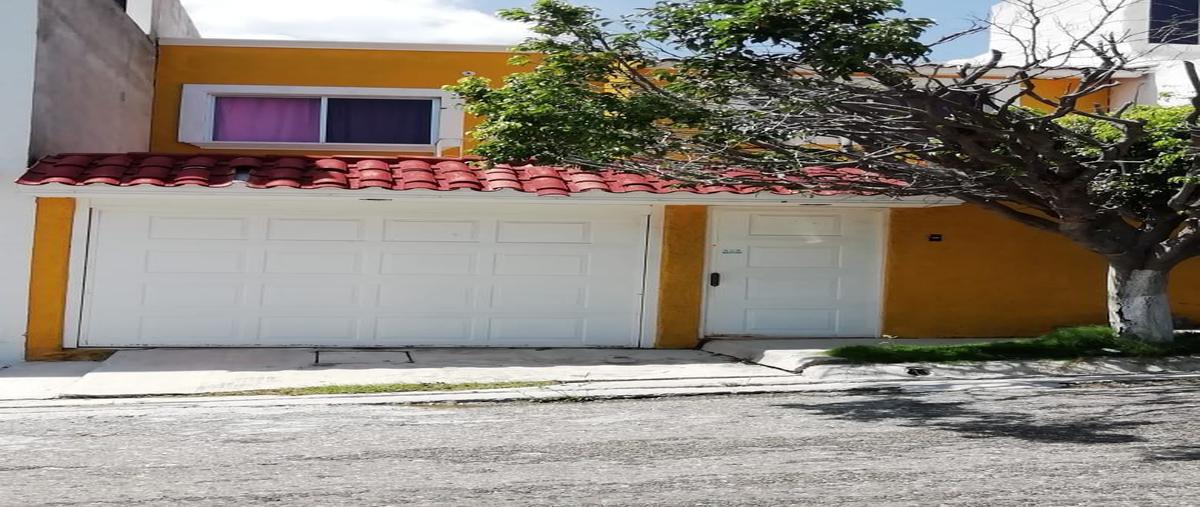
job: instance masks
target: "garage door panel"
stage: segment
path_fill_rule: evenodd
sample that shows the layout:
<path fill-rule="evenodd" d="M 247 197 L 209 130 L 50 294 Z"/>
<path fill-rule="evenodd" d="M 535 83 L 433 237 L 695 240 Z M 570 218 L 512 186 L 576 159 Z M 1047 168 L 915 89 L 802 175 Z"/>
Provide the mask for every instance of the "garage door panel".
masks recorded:
<path fill-rule="evenodd" d="M 354 342 L 358 340 L 358 318 L 354 316 L 309 316 L 287 315 L 260 317 L 259 322 L 259 337 L 266 343 L 282 342 L 292 344 L 316 344 L 346 342 Z"/>
<path fill-rule="evenodd" d="M 839 267 L 841 263 L 841 246 L 811 246 L 777 247 L 767 246 L 755 247 L 751 246 L 747 258 L 747 267 L 762 268 L 824 268 Z"/>
<path fill-rule="evenodd" d="M 283 283 L 267 283 L 263 284 L 260 299 L 263 308 L 315 307 L 320 308 L 334 307 L 357 306 L 360 301 L 360 288 L 356 285 L 348 285 L 333 283 L 311 284 Z"/>
<path fill-rule="evenodd" d="M 590 255 L 585 253 L 571 254 L 521 254 L 504 253 L 495 255 L 495 274 L 500 275 L 558 276 L 575 276 L 588 274 Z"/>
<path fill-rule="evenodd" d="M 496 239 L 497 243 L 591 243 L 591 223 L 586 221 L 568 222 L 503 221 L 498 222 Z"/>
<path fill-rule="evenodd" d="M 510 343 L 535 344 L 540 342 L 571 343 L 582 343 L 586 319 L 581 317 L 545 317 L 530 316 L 526 317 L 498 317 L 490 319 L 489 338 L 493 341 L 504 343 Z"/>
<path fill-rule="evenodd" d="M 139 339 L 136 344 L 216 344 L 225 343 L 237 337 L 239 319 L 226 313 L 207 311 L 193 311 L 186 314 L 164 314 L 140 317 L 136 335 Z M 121 332 L 115 328 L 114 332 Z"/>
<path fill-rule="evenodd" d="M 378 306 L 382 308 L 433 311 L 469 311 L 475 307 L 476 292 L 475 281 L 458 279 L 448 280 L 441 278 L 437 280 L 398 279 L 379 287 Z"/>
<path fill-rule="evenodd" d="M 144 268 L 145 273 L 156 274 L 160 273 L 169 274 L 204 274 L 243 273 L 246 269 L 246 252 L 220 249 L 200 249 L 198 250 L 151 250 L 145 253 Z"/>
<path fill-rule="evenodd" d="M 479 242 L 481 226 L 479 221 L 417 220 L 386 220 L 384 224 L 383 241 L 404 243 L 419 242 Z"/>
<path fill-rule="evenodd" d="M 748 235 L 753 236 L 840 236 L 842 232 L 841 217 L 835 214 L 825 215 L 813 215 L 775 214 L 756 213 L 748 216 Z"/>
<path fill-rule="evenodd" d="M 588 294 L 587 286 L 577 286 L 565 285 L 552 281 L 539 283 L 527 281 L 514 282 L 506 281 L 500 281 L 492 287 L 491 309 L 533 311 L 550 308 L 558 310 L 587 310 Z"/>
<path fill-rule="evenodd" d="M 131 303 L 139 304 L 148 308 L 178 308 L 182 307 L 199 308 L 236 308 L 243 303 L 243 285 L 237 282 L 223 283 L 216 283 L 191 280 L 177 280 L 173 281 L 159 281 L 149 282 L 141 285 L 142 296 L 139 301 L 131 301 Z M 126 298 L 109 293 L 109 297 Z"/>
<path fill-rule="evenodd" d="M 838 310 L 830 308 L 755 308 L 746 310 L 746 329 L 754 333 L 763 333 L 770 334 L 782 332 L 826 333 L 837 333 Z"/>
<path fill-rule="evenodd" d="M 465 316 L 445 316 L 407 315 L 406 316 L 380 317 L 376 320 L 375 342 L 382 344 L 411 345 L 461 345 L 475 343 L 473 329 L 473 318 Z"/>
<path fill-rule="evenodd" d="M 363 256 L 361 252 L 355 251 L 302 251 L 274 250 L 266 252 L 264 271 L 268 274 L 331 274 L 336 275 L 361 273 L 363 269 Z"/>
<path fill-rule="evenodd" d="M 390 251 L 382 253 L 382 266 L 379 273 L 386 275 L 476 275 L 479 263 L 479 255 L 475 253 L 467 253 L 447 251 L 419 252 L 403 252 Z"/>
<path fill-rule="evenodd" d="M 468 345 L 534 346 L 637 345 L 647 216 L 642 210 L 609 208 L 600 213 L 559 208 L 549 220 L 541 208 L 502 206 L 476 213 L 446 206 L 440 213 L 424 209 L 409 216 L 389 211 L 350 216 L 312 211 L 301 213 L 228 208 L 165 213 L 121 206 L 95 210 L 81 343 L 88 346 L 198 345 L 301 345 L 346 346 Z"/>
<path fill-rule="evenodd" d="M 149 219 L 148 239 L 177 240 L 243 240 L 248 238 L 249 220 L 242 218 L 218 217 L 220 218 L 156 216 Z"/>
<path fill-rule="evenodd" d="M 841 277 L 826 275 L 815 275 L 801 279 L 776 277 L 751 274 L 746 279 L 746 299 L 768 302 L 781 300 L 788 301 L 825 301 L 838 299 L 841 282 Z"/>
<path fill-rule="evenodd" d="M 266 239 L 277 241 L 360 241 L 365 239 L 367 225 L 364 220 L 343 219 L 279 218 L 275 218 L 267 220 L 267 230 Z"/>

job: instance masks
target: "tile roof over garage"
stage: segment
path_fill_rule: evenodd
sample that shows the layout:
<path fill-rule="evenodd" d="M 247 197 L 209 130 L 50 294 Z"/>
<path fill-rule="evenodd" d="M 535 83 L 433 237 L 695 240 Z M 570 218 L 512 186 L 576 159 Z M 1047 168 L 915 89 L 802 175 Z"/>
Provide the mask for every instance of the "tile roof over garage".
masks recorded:
<path fill-rule="evenodd" d="M 660 194 L 682 192 L 700 194 L 728 193 L 747 194 L 766 192 L 790 196 L 801 192 L 781 188 L 745 185 L 683 185 L 647 175 L 613 171 L 586 171 L 570 167 L 500 165 L 485 169 L 462 159 L 405 157 L 297 156 L 265 156 L 123 153 L 119 154 L 64 154 L 43 158 L 16 181 L 21 185 L 59 184 L 72 186 L 103 185 L 126 187 L 146 185 L 160 187 L 227 187 L 240 182 L 249 188 L 348 189 L 426 190 L 449 191 L 462 189 L 487 192 L 505 189 L 545 196 L 560 196 L 593 191 L 616 193 L 642 192 Z M 839 195 L 849 192 L 822 187 L 853 180 L 881 182 L 902 186 L 903 182 L 884 179 L 866 171 L 850 168 L 836 169 L 813 167 L 804 169 L 803 181 L 814 188 L 806 193 L 817 195 Z"/>

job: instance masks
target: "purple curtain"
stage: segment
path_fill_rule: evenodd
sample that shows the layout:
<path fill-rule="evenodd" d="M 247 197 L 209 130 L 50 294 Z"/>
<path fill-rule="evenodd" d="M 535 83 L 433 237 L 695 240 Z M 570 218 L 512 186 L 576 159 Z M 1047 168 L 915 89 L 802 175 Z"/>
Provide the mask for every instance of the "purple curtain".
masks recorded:
<path fill-rule="evenodd" d="M 216 97 L 213 139 L 219 141 L 276 142 L 319 142 L 321 99 L 308 98 L 228 97 Z"/>
<path fill-rule="evenodd" d="M 418 99 L 361 99 L 329 98 L 326 115 L 326 143 L 413 144 L 433 144 L 431 137 L 433 101 Z"/>

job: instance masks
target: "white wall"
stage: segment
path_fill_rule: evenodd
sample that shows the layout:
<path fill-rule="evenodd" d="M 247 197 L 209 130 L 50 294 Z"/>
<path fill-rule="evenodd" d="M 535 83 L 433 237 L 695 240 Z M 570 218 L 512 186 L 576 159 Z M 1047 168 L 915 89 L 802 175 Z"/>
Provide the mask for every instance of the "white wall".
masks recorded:
<path fill-rule="evenodd" d="M 0 75 L 0 143 L 0 365 L 22 360 L 23 354 L 34 209 L 34 198 L 20 194 L 13 182 L 24 170 L 28 162 L 35 67 L 35 50 L 37 39 L 38 0 L 4 0 L 3 14 L 0 18 Z"/>
<path fill-rule="evenodd" d="M 179 0 L 126 0 L 126 13 L 144 32 L 154 38 L 199 38 L 200 34 Z"/>
<path fill-rule="evenodd" d="M 1180 62 L 1185 60 L 1200 61 L 1200 45 L 1166 44 L 1152 44 L 1148 41 L 1150 0 L 1108 0 L 1109 6 L 1124 1 L 1123 8 L 1109 19 L 1094 36 L 1111 36 L 1122 42 L 1121 49 L 1133 66 L 1145 69 L 1146 77 L 1126 80 L 1113 92 L 1114 107 L 1130 101 L 1142 104 L 1155 103 L 1174 105 L 1187 103 L 1194 92 Z M 1038 52 L 1043 55 L 1048 51 L 1060 50 L 1095 27 L 1101 18 L 1100 0 L 1034 0 L 1042 20 L 1036 31 Z M 1029 45 L 1034 31 L 1030 17 L 1018 5 L 1026 0 L 999 0 L 992 6 L 989 48 L 1004 52 L 1003 65 L 1023 65 L 1025 51 L 1014 37 Z M 1067 58 L 1048 63 L 1052 65 L 1085 66 L 1096 64 L 1096 59 L 1087 51 L 1082 51 Z"/>
<path fill-rule="evenodd" d="M 989 45 L 991 49 L 1003 51 L 1003 65 L 1023 65 L 1030 47 L 1043 59 L 1047 54 L 1065 53 L 1074 41 L 1088 35 L 1098 24 L 1103 26 L 1090 37 L 1094 41 L 1110 36 L 1120 41 L 1130 41 L 1122 47 L 1127 52 L 1140 54 L 1145 48 L 1144 39 L 1146 28 L 1136 28 L 1138 22 L 1145 24 L 1147 16 L 1139 13 L 1149 10 L 1145 0 L 1109 0 L 1109 4 L 1125 1 L 1124 7 L 1114 15 L 1105 18 L 1103 9 L 1099 8 L 1100 0 L 1033 0 L 1035 15 L 1029 13 L 1026 7 L 1028 0 L 999 0 L 993 6 L 990 14 Z M 1090 51 L 1083 49 L 1065 57 L 1048 62 L 1049 65 L 1085 65 L 1095 60 Z"/>

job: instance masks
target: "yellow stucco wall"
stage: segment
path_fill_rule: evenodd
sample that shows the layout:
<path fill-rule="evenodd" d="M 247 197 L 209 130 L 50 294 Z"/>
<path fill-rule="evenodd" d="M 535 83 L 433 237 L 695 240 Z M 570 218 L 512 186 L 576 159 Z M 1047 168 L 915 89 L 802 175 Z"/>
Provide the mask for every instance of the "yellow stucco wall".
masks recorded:
<path fill-rule="evenodd" d="M 51 359 L 61 353 L 67 289 L 69 273 L 70 242 L 76 201 L 71 198 L 37 198 L 30 286 L 26 346 L 26 356 L 27 360 Z"/>
<path fill-rule="evenodd" d="M 1033 79 L 1033 91 L 1041 97 L 1053 100 L 1073 91 L 1078 87 L 1079 79 L 1075 78 L 1063 78 L 1059 79 Z M 1091 111 L 1097 109 L 1107 110 L 1110 106 L 1110 90 L 1106 89 L 1099 92 L 1090 94 L 1083 97 L 1076 103 L 1076 110 Z M 1027 96 L 1022 96 L 1019 105 L 1046 112 L 1052 111 L 1053 107 Z"/>
<path fill-rule="evenodd" d="M 661 260 L 657 333 L 655 344 L 657 348 L 691 348 L 697 345 L 700 334 L 703 293 L 704 262 L 706 250 L 708 211 L 706 206 L 665 206 Z"/>
<path fill-rule="evenodd" d="M 884 310 L 884 334 L 905 337 L 941 337 L 1033 336 L 1061 326 L 1105 322 L 1105 264 L 1102 258 L 1050 233 L 1042 232 L 973 206 L 891 210 L 887 247 Z M 1193 260 L 1176 268 L 1171 277 L 1171 295 L 1176 313 L 1200 322 L 1200 260 Z M 929 242 L 929 234 L 943 234 L 942 242 Z"/>
<path fill-rule="evenodd" d="M 883 310 L 885 334 L 900 336 L 1010 336 L 1033 335 L 1061 326 L 1104 321 L 1104 264 L 1101 259 L 1061 239 L 969 206 L 891 210 Z M 183 84 L 246 84 L 269 85 L 432 88 L 455 82 L 467 71 L 496 80 L 516 69 L 507 65 L 508 53 L 179 46 L 163 46 L 157 71 L 151 149 L 160 152 L 213 152 L 177 142 L 179 102 Z M 695 347 L 701 334 L 708 211 L 706 206 L 667 206 L 665 211 L 656 346 L 662 348 Z M 38 203 L 27 353 L 32 359 L 60 356 L 74 199 L 42 199 Z M 1176 312 L 1200 322 L 1200 261 L 1194 260 L 1175 270 L 1171 287 Z M 1053 80 L 1038 84 L 1039 92 L 1055 97 L 1073 85 L 1069 80 Z M 1107 96 L 1087 100 L 1079 106 L 1107 105 Z M 928 234 L 943 234 L 943 242 L 928 242 Z M 478 122 L 468 116 L 467 130 Z"/>
<path fill-rule="evenodd" d="M 422 88 L 433 89 L 457 82 L 468 70 L 499 84 L 502 77 L 520 68 L 506 64 L 511 54 L 498 52 L 418 51 L 351 49 L 278 48 L 168 45 L 160 47 L 160 57 L 156 75 L 151 141 L 151 151 L 178 153 L 207 152 L 265 153 L 252 150 L 208 150 L 178 142 L 178 124 L 181 93 L 183 84 L 230 84 L 298 86 Z M 468 115 L 465 126 L 468 131 L 476 125 L 477 119 Z M 329 154 L 314 150 L 302 150 L 307 154 Z M 270 152 L 285 152 L 277 149 Z"/>

